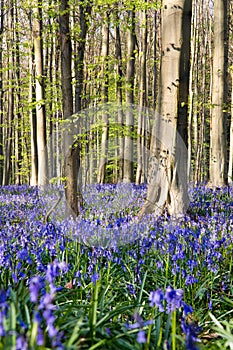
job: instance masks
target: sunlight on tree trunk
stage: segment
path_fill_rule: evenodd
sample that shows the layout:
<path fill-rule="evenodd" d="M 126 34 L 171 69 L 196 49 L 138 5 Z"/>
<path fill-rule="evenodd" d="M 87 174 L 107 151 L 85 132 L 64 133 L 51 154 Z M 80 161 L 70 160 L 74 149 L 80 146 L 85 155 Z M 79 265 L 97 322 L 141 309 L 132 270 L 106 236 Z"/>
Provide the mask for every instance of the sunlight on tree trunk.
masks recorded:
<path fill-rule="evenodd" d="M 226 87 L 227 57 L 226 47 L 227 41 L 226 35 L 227 17 L 227 1 L 223 0 L 214 0 L 214 39 L 213 62 L 213 81 L 212 106 L 211 117 L 210 140 L 210 156 L 209 173 L 210 177 L 209 182 L 209 186 L 221 186 L 226 184 L 227 171 L 226 166 L 226 113 L 223 111 L 226 110 Z"/>
<path fill-rule="evenodd" d="M 38 162 L 38 185 L 44 187 L 48 182 L 48 159 L 47 155 L 46 134 L 46 127 L 45 104 L 44 92 L 43 63 L 43 48 L 41 36 L 42 36 L 42 5 L 41 1 L 37 1 L 36 5 L 34 9 L 33 25 L 32 29 L 34 48 L 35 72 L 36 85 L 35 89 L 36 103 L 36 114 L 37 140 Z"/>
<path fill-rule="evenodd" d="M 192 2 L 183 0 L 165 0 L 162 12 L 162 48 L 161 67 L 157 107 L 152 134 L 151 147 L 151 153 L 149 173 L 149 184 L 146 202 L 139 213 L 139 218 L 146 214 L 153 213 L 156 215 L 160 215 L 166 207 L 170 215 L 179 215 L 185 212 L 188 199 L 187 188 L 187 112 L 189 77 L 190 37 L 190 30 L 192 7 Z M 179 129 L 181 135 L 176 134 Z"/>

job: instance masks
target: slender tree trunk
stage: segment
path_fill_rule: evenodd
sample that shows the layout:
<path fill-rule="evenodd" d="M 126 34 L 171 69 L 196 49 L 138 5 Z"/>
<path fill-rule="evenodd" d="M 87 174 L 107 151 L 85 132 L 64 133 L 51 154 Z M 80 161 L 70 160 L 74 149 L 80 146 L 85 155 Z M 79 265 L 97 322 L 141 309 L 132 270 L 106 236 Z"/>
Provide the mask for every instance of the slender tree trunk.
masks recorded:
<path fill-rule="evenodd" d="M 68 123 L 67 131 L 64 136 L 64 147 L 66 152 L 65 157 L 64 171 L 66 180 L 66 184 L 65 189 L 67 202 L 69 206 L 68 210 L 70 215 L 77 216 L 79 211 L 78 209 L 77 186 L 77 147 L 74 146 L 74 136 L 72 128 L 72 122 L 73 108 L 72 79 L 72 72 L 71 68 L 72 60 L 72 50 L 70 33 L 69 24 L 69 6 L 67 0 L 61 0 L 60 5 L 60 16 L 59 20 L 60 28 L 60 36 L 61 58 L 61 75 L 62 93 L 62 97 L 63 115 L 64 119 L 71 120 L 71 123 Z"/>
<path fill-rule="evenodd" d="M 1 68 L 0 73 L 0 185 L 2 185 L 3 177 L 3 164 L 4 166 L 3 159 L 3 111 L 3 98 L 4 94 L 3 89 L 3 73 Z M 0 5 L 0 67 L 3 67 L 3 51 L 2 53 L 3 45 L 3 40 L 4 20 L 4 0 L 1 0 Z"/>
<path fill-rule="evenodd" d="M 119 130 L 118 133 L 119 148 L 118 155 L 119 163 L 118 161 L 119 166 L 118 177 L 118 181 L 121 182 L 123 181 L 123 177 L 124 155 L 124 145 L 123 128 L 123 124 L 124 118 L 122 104 L 123 100 L 122 91 L 122 82 L 123 78 L 122 63 L 121 37 L 119 23 L 119 15 L 120 14 L 116 13 L 116 17 L 115 36 L 116 39 L 115 43 L 115 47 L 116 69 L 116 94 L 118 110 L 118 117 L 117 122 Z"/>
<path fill-rule="evenodd" d="M 108 75 L 109 74 L 108 69 L 109 42 L 109 14 L 106 14 L 105 21 L 102 28 L 102 44 L 101 57 L 103 61 L 102 64 L 102 77 L 101 100 L 104 105 L 108 100 L 108 86 L 109 82 Z M 108 153 L 108 147 L 109 125 L 109 116 L 107 112 L 104 107 L 102 118 L 102 128 L 101 145 L 99 165 L 97 182 L 102 184 L 105 182 L 106 168 Z"/>
<path fill-rule="evenodd" d="M 136 43 L 135 24 L 135 9 L 128 11 L 128 16 L 130 27 L 128 30 L 127 41 L 127 57 L 126 80 L 126 102 L 127 106 L 126 115 L 126 131 L 124 153 L 124 177 L 123 175 L 124 182 L 133 182 L 134 176 L 134 149 L 133 136 L 132 136 L 134 129 L 134 117 L 132 108 L 130 107 L 134 102 L 134 92 L 135 58 L 135 47 Z"/>
<path fill-rule="evenodd" d="M 227 60 L 226 45 L 227 39 L 226 35 L 227 29 L 227 0 L 214 0 L 214 39 L 213 62 L 213 83 L 212 104 L 211 119 L 210 142 L 210 177 L 209 184 L 212 186 L 221 186 L 226 184 L 226 177 L 227 172 L 226 167 L 226 130 L 225 119 L 226 119 L 224 110 L 226 109 L 226 86 Z"/>
<path fill-rule="evenodd" d="M 47 155 L 46 132 L 46 123 L 45 106 L 43 66 L 43 54 L 42 31 L 42 2 L 38 0 L 34 10 L 33 25 L 32 29 L 34 48 L 35 72 L 36 85 L 35 89 L 36 103 L 36 114 L 37 120 L 36 124 L 37 130 L 37 139 L 38 161 L 38 186 L 44 187 L 48 182 L 48 159 Z"/>
<path fill-rule="evenodd" d="M 147 14 L 145 10 L 141 14 L 142 31 L 141 36 L 141 45 L 140 66 L 139 97 L 139 113 L 138 117 L 137 140 L 137 163 L 136 180 L 136 184 L 139 184 L 145 182 L 145 161 L 144 157 L 146 153 L 144 152 L 146 147 L 145 142 L 146 131 L 145 126 L 145 109 L 147 102 L 147 92 L 146 90 L 147 86 L 146 82 L 147 70 L 147 64 L 146 66 L 147 58 Z"/>
<path fill-rule="evenodd" d="M 188 0 L 165 0 L 162 15 L 162 46 L 161 69 L 157 110 L 152 134 L 150 167 L 148 192 L 146 201 L 138 216 L 154 212 L 157 216 L 161 214 L 166 206 L 170 215 L 177 215 L 182 214 L 186 210 L 187 198 L 187 151 L 186 147 L 187 143 L 187 95 L 189 83 L 190 32 L 190 28 L 192 8 L 192 1 Z M 178 129 L 181 136 L 176 133 Z"/>
<path fill-rule="evenodd" d="M 75 65 L 76 80 L 75 91 L 75 113 L 78 113 L 82 108 L 82 98 L 83 90 L 84 68 L 84 56 L 85 52 L 86 40 L 88 28 L 88 17 L 91 13 L 92 6 L 88 5 L 84 6 L 81 2 L 79 6 L 80 17 L 79 22 L 80 20 L 80 35 L 78 40 L 77 55 Z"/>
<path fill-rule="evenodd" d="M 12 129 L 14 117 L 14 95 L 13 78 L 14 56 L 13 49 L 11 45 L 13 41 L 13 5 L 11 0 L 9 0 L 8 3 L 9 10 L 7 20 L 7 27 L 9 36 L 7 42 L 8 60 L 7 81 L 9 85 L 7 93 L 7 114 L 5 119 L 5 123 L 6 127 L 4 141 L 4 159 L 3 180 L 3 185 L 7 185 L 10 183 L 11 171 L 12 141 L 13 130 Z"/>
<path fill-rule="evenodd" d="M 231 84 L 232 82 L 231 91 L 231 112 L 230 129 L 230 136 L 229 149 L 230 149 L 229 153 L 229 157 L 228 174 L 228 183 L 230 186 L 233 182 L 233 66 L 231 69 Z"/>

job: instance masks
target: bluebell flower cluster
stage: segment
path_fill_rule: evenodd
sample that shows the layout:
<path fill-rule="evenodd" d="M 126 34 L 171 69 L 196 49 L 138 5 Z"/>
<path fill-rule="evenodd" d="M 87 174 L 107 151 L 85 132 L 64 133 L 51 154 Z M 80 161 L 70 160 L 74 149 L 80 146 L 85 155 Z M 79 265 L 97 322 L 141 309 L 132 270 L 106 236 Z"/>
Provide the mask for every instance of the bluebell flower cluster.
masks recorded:
<path fill-rule="evenodd" d="M 116 185 L 91 185 L 86 188 L 84 195 L 85 206 L 76 221 L 69 218 L 63 220 L 54 213 L 50 222 L 45 223 L 46 210 L 45 200 L 40 196 L 37 189 L 26 186 L 9 186 L 0 188 L 0 272 L 1 276 L 0 287 L 0 337 L 7 337 L 8 333 L 5 320 L 8 316 L 9 305 L 13 303 L 17 310 L 16 332 L 17 336 L 17 348 L 26 349 L 29 341 L 30 325 L 25 316 L 24 308 L 20 306 L 20 297 L 25 301 L 31 321 L 38 323 L 37 346 L 61 348 L 66 335 L 62 334 L 57 327 L 59 312 L 59 301 L 77 306 L 74 317 L 80 312 L 80 303 L 88 309 L 91 298 L 91 286 L 99 281 L 101 292 L 105 297 L 104 291 L 110 291 L 110 300 L 135 303 L 152 289 L 149 298 L 150 307 L 156 306 L 160 312 L 168 313 L 181 309 L 184 315 L 182 330 L 186 334 L 187 348 L 195 349 L 198 330 L 188 323 L 186 317 L 193 309 L 183 302 L 184 292 L 192 301 L 192 305 L 200 302 L 213 311 L 219 306 L 215 300 L 221 300 L 222 295 L 230 295 L 232 282 L 231 274 L 227 274 L 226 270 L 232 272 L 233 222 L 233 188 L 228 188 L 219 190 L 199 187 L 192 190 L 192 200 L 188 213 L 183 217 L 176 220 L 165 215 L 156 220 L 151 214 L 141 221 L 137 220 L 137 211 L 143 203 L 146 193 L 146 186 L 139 187 L 134 185 L 127 189 L 128 197 L 124 196 L 124 188 Z M 139 318 L 147 319 L 147 314 L 133 319 L 139 330 L 137 342 L 144 343 L 146 336 L 144 330 L 148 323 Z M 174 286 L 174 280 L 178 282 L 182 289 L 174 289 L 169 285 L 165 291 L 157 287 L 170 284 Z M 71 281 L 71 290 L 64 287 Z M 67 333 L 70 331 L 63 327 Z"/>

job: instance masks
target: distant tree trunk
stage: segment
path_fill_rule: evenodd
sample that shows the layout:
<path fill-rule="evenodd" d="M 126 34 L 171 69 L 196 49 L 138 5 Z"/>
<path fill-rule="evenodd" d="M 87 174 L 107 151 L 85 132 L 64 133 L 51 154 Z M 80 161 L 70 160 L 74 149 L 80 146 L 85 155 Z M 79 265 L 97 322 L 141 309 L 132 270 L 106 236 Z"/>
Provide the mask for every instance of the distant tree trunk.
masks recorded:
<path fill-rule="evenodd" d="M 7 27 L 8 31 L 7 50 L 8 54 L 7 56 L 8 64 L 7 77 L 7 81 L 9 85 L 7 93 L 7 98 L 6 102 L 7 108 L 7 112 L 4 123 L 6 127 L 4 138 L 4 158 L 3 181 L 3 185 L 8 185 L 10 182 L 11 172 L 12 166 L 11 168 L 12 145 L 13 126 L 14 114 L 14 94 L 13 77 L 14 61 L 14 57 L 13 48 L 11 44 L 13 41 L 13 5 L 11 1 L 9 1 L 8 6 L 9 6 L 9 10 L 7 18 Z"/>
<path fill-rule="evenodd" d="M 1 68 L 0 73 L 0 186 L 2 185 L 3 175 L 3 126 L 3 94 L 4 96 L 3 87 L 3 73 Z M 2 53 L 3 45 L 3 36 L 2 38 L 4 27 L 4 0 L 1 0 L 0 5 L 0 67 L 3 67 L 3 51 Z"/>
<path fill-rule="evenodd" d="M 36 86 L 35 90 L 36 102 L 36 116 L 37 120 L 36 124 L 37 130 L 37 139 L 38 161 L 38 186 L 44 187 L 48 182 L 48 158 L 47 154 L 46 133 L 46 124 L 45 105 L 43 69 L 43 54 L 42 31 L 42 1 L 38 0 L 34 10 L 33 24 L 32 31 L 34 47 L 35 72 Z"/>
<path fill-rule="evenodd" d="M 80 34 L 78 39 L 77 54 L 75 65 L 76 82 L 75 89 L 75 113 L 78 113 L 82 108 L 82 99 L 83 89 L 84 69 L 84 56 L 85 52 L 86 40 L 88 28 L 88 20 L 89 22 L 88 16 L 90 15 L 92 7 L 90 4 L 85 6 L 81 1 L 79 6 L 80 26 Z"/>
<path fill-rule="evenodd" d="M 122 60 L 121 39 L 119 23 L 119 15 L 117 12 L 115 20 L 116 21 L 115 32 L 115 47 L 116 69 L 116 92 L 118 111 L 118 118 L 117 122 L 119 130 L 118 134 L 119 146 L 118 157 L 119 161 L 118 162 L 119 164 L 118 181 L 122 182 L 123 181 L 123 177 L 124 155 L 124 148 L 123 125 L 123 118 L 124 120 L 122 105 L 123 98 L 122 93 L 122 81 L 123 77 L 122 64 Z"/>
<path fill-rule="evenodd" d="M 109 42 L 109 15 L 108 12 L 105 16 L 105 22 L 102 28 L 102 48 L 101 52 L 102 66 L 102 79 L 101 96 L 101 100 L 103 104 L 108 102 L 108 86 L 109 82 L 108 75 L 109 74 L 108 69 Z M 102 130 L 100 156 L 98 173 L 97 182 L 102 184 L 105 182 L 106 168 L 108 148 L 109 123 L 109 116 L 107 112 L 103 110 L 102 121 Z"/>
<path fill-rule="evenodd" d="M 229 154 L 229 158 L 228 175 L 228 183 L 230 186 L 233 182 L 233 67 L 232 65 L 231 72 L 231 84 L 232 82 L 231 90 L 231 112 L 230 129 L 230 135 L 229 150 L 230 148 Z"/>
<path fill-rule="evenodd" d="M 72 118 L 73 112 L 72 76 L 71 64 L 72 62 L 72 50 L 70 33 L 69 24 L 69 6 L 67 0 L 61 0 L 60 5 L 60 16 L 59 20 L 60 30 L 61 65 L 61 77 L 62 95 L 63 117 L 68 120 Z M 74 140 L 74 136 L 72 128 L 72 120 L 70 125 L 68 122 L 67 132 L 65 133 L 64 146 L 66 152 L 65 157 L 64 172 L 66 180 L 66 184 L 65 189 L 67 202 L 69 206 L 69 215 L 77 216 L 79 212 L 78 206 L 77 189 L 77 147 L 73 146 Z"/>
<path fill-rule="evenodd" d="M 36 123 L 37 125 L 36 111 L 34 107 L 33 106 L 30 110 L 30 117 L 31 139 L 31 170 L 30 185 L 33 186 L 37 186 L 38 184 L 38 159 L 37 138 L 37 128 Z M 30 71 L 29 91 L 29 95 L 28 100 L 29 100 L 29 104 L 32 104 L 32 102 L 35 102 L 35 91 L 33 86 L 34 84 L 34 76 L 33 63 L 34 59 L 33 48 L 31 50 L 29 63 Z"/>
<path fill-rule="evenodd" d="M 139 110 L 138 119 L 137 142 L 137 162 L 136 181 L 135 179 L 136 184 L 145 183 L 145 160 L 146 138 L 145 117 L 146 119 L 145 113 L 145 109 L 147 102 L 146 80 L 147 64 L 146 66 L 147 58 L 147 14 L 144 10 L 141 14 L 141 24 L 142 22 L 141 35 L 140 70 L 139 93 Z"/>
<path fill-rule="evenodd" d="M 20 34 L 17 25 L 19 21 L 18 8 L 16 5 L 14 10 L 15 44 L 15 62 L 16 66 L 15 71 L 16 69 L 15 76 L 16 81 L 17 101 L 17 112 L 15 118 L 16 119 L 15 124 L 15 154 L 16 180 L 16 184 L 21 184 L 22 182 L 22 176 L 21 172 L 22 162 L 22 141 L 23 137 L 22 128 L 22 116 L 20 111 L 20 107 L 22 103 L 21 99 L 22 99 L 21 85 L 20 66 L 21 68 L 20 51 Z"/>
<path fill-rule="evenodd" d="M 166 207 L 170 215 L 178 215 L 184 213 L 188 199 L 187 188 L 187 111 L 189 76 L 189 68 L 191 20 L 192 6 L 192 1 L 188 0 L 164 0 L 162 15 L 162 46 L 161 69 L 159 85 L 159 91 L 156 116 L 152 134 L 150 167 L 149 174 L 149 183 L 147 197 L 146 201 L 139 214 L 139 217 L 152 212 L 159 216 Z M 178 139 L 177 130 L 181 134 L 182 140 Z"/>
<path fill-rule="evenodd" d="M 133 182 L 134 176 L 134 149 L 133 138 L 132 134 L 134 130 L 134 117 L 132 108 L 129 106 L 134 104 L 134 86 L 135 64 L 135 47 L 136 43 L 135 24 L 135 9 L 128 11 L 128 19 L 130 26 L 128 30 L 127 41 L 127 57 L 126 80 L 126 102 L 127 106 L 126 115 L 126 131 L 124 153 L 124 174 L 123 178 L 124 182 Z"/>
<path fill-rule="evenodd" d="M 209 182 L 210 186 L 221 186 L 227 183 L 226 154 L 226 119 L 224 110 L 226 109 L 226 96 L 227 64 L 227 52 L 226 47 L 227 39 L 226 35 L 227 31 L 227 0 L 214 0 L 214 39 L 213 62 L 213 83 L 211 119 L 210 140 L 210 177 Z"/>

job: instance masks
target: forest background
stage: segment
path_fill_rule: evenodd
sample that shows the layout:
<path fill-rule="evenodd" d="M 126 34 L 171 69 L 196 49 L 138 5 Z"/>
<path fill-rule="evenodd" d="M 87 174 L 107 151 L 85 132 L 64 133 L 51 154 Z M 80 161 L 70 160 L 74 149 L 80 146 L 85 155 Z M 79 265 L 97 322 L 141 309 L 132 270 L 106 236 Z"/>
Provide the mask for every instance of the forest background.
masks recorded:
<path fill-rule="evenodd" d="M 33 185 L 40 184 L 42 171 L 44 179 L 61 179 L 65 176 L 61 157 L 63 146 L 60 130 L 64 120 L 81 111 L 87 111 L 85 122 L 85 134 L 81 140 L 81 158 L 85 159 L 85 171 L 82 175 L 84 184 L 123 181 L 141 183 L 147 182 L 148 172 L 148 155 L 136 146 L 142 144 L 144 148 L 149 149 L 151 127 L 155 118 L 153 112 L 158 103 L 158 94 L 162 71 L 160 69 L 163 39 L 161 35 L 161 3 L 156 1 L 74 1 L 34 1 L 2 0 L 0 11 L 0 185 L 27 183 Z M 192 4 L 190 62 L 188 97 L 187 141 L 188 153 L 189 181 L 196 183 L 209 182 L 218 186 L 232 183 L 233 133 L 232 85 L 233 77 L 232 32 L 232 5 L 230 1 L 193 0 Z M 109 103 L 118 106 L 125 103 L 147 109 L 145 113 L 131 116 L 115 108 L 110 117 L 103 112 L 100 117 L 95 110 L 99 105 Z M 127 123 L 127 118 L 131 118 L 129 134 L 123 132 L 118 126 Z M 135 141 L 133 152 L 128 145 L 129 139 Z M 126 158 L 133 159 L 132 163 L 127 165 Z M 110 138 L 114 139 L 113 143 L 104 144 Z M 134 158 L 125 154 L 132 151 Z"/>

